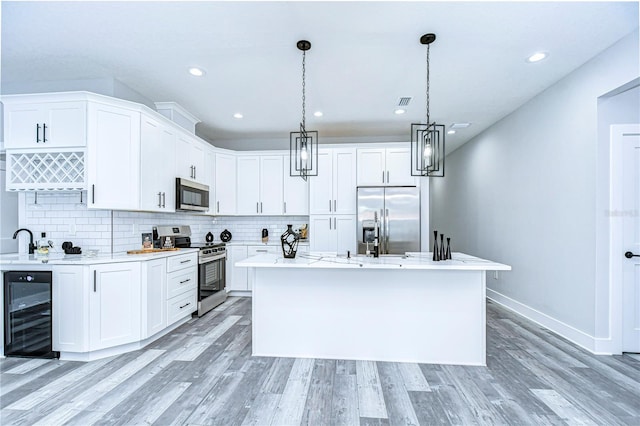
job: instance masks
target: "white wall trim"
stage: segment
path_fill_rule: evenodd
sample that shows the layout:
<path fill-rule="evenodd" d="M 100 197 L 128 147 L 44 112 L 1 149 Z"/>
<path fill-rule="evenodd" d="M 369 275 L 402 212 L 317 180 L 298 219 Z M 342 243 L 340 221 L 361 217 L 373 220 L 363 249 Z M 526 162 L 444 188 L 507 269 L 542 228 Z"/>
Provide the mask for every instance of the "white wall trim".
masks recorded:
<path fill-rule="evenodd" d="M 598 339 L 567 324 L 537 310 L 491 289 L 487 288 L 487 298 L 544 327 L 558 335 L 587 350 L 592 353 L 603 355 L 611 355 L 614 353 L 609 350 L 608 339 Z"/>

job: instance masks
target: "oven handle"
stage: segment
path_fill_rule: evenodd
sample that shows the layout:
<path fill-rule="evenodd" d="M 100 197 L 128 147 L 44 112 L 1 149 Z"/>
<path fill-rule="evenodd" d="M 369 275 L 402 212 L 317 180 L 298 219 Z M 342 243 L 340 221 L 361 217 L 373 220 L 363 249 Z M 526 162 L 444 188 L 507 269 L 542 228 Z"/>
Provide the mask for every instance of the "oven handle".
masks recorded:
<path fill-rule="evenodd" d="M 211 257 L 208 257 L 203 259 L 199 259 L 198 262 L 200 264 L 204 264 L 209 263 L 215 261 L 226 259 L 226 253 L 223 254 Z"/>

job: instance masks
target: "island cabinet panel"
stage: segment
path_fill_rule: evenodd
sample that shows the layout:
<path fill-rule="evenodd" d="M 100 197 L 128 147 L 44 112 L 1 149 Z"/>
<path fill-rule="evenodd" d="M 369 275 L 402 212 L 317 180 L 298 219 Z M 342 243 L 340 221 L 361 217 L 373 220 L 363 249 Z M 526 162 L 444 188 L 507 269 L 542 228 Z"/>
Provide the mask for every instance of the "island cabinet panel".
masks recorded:
<path fill-rule="evenodd" d="M 4 143 L 6 149 L 19 148 L 45 148 L 77 147 L 86 145 L 87 118 L 87 101 L 48 102 L 44 103 L 31 103 L 13 102 L 19 99 L 10 97 L 3 98 L 5 113 L 5 128 Z"/>
<path fill-rule="evenodd" d="M 90 350 L 96 350 L 139 341 L 141 334 L 141 319 L 140 315 L 141 297 L 141 274 L 139 262 L 125 262 L 127 263 L 106 264 L 94 265 L 89 268 L 91 280 L 91 288 L 89 300 L 90 310 Z"/>
<path fill-rule="evenodd" d="M 140 209 L 146 211 L 175 212 L 175 177 L 174 170 L 175 158 L 174 154 L 176 137 L 173 130 L 159 121 L 145 114 L 142 114 L 141 121 L 140 190 Z"/>
<path fill-rule="evenodd" d="M 142 304 L 143 310 L 141 318 L 142 324 L 142 339 L 147 338 L 163 330 L 167 325 L 167 310 L 166 303 L 167 293 L 166 289 L 167 273 L 167 260 L 163 258 L 145 262 L 143 269 L 142 281 L 142 295 L 146 297 Z"/>
<path fill-rule="evenodd" d="M 227 291 L 247 291 L 248 289 L 247 269 L 242 267 L 236 267 L 234 263 L 246 259 L 248 256 L 247 246 L 241 245 L 231 245 L 227 247 L 227 265 L 226 269 L 227 273 Z"/>
<path fill-rule="evenodd" d="M 236 202 L 237 198 L 236 181 L 236 156 L 229 154 L 216 153 L 215 158 L 215 182 L 216 186 L 215 191 L 215 202 L 212 209 L 210 209 L 210 213 L 218 215 L 232 215 L 236 214 Z"/>
<path fill-rule="evenodd" d="M 83 266 L 65 266 L 53 267 L 52 286 L 52 320 L 53 350 L 61 352 L 86 352 L 89 348 L 89 311 L 88 307 L 89 289 L 85 282 Z"/>
<path fill-rule="evenodd" d="M 140 112 L 98 103 L 90 103 L 88 110 L 89 133 L 87 146 L 88 154 L 88 208 L 130 210 L 138 210 L 140 203 L 139 190 L 140 168 Z"/>

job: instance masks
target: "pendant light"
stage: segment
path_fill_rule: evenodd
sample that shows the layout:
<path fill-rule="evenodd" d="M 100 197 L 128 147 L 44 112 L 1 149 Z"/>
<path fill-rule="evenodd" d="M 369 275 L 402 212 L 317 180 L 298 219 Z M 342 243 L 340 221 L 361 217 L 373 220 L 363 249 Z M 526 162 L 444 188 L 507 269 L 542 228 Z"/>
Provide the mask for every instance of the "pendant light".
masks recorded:
<path fill-rule="evenodd" d="M 311 43 L 306 40 L 301 40 L 297 42 L 297 48 L 302 51 L 302 119 L 299 130 L 300 131 L 290 132 L 290 176 L 300 176 L 306 181 L 308 176 L 318 176 L 317 166 L 318 160 L 318 131 L 306 131 L 305 114 L 305 105 L 306 99 L 305 95 L 306 53 L 311 47 Z"/>
<path fill-rule="evenodd" d="M 426 123 L 415 123 L 411 124 L 411 176 L 444 177 L 444 166 L 445 126 L 431 122 L 429 105 L 430 99 L 430 44 L 435 41 L 436 35 L 432 33 L 424 34 L 420 39 L 420 43 L 427 46 L 426 61 Z"/>

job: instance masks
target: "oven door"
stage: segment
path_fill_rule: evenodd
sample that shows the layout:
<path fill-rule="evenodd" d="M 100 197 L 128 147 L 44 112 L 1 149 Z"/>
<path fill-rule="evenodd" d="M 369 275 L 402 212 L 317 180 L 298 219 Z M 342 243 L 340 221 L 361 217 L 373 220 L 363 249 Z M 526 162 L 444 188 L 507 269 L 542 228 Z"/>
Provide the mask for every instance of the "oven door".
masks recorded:
<path fill-rule="evenodd" d="M 217 257 L 209 259 L 201 260 L 202 263 L 199 264 L 198 280 L 199 286 L 199 299 L 200 301 L 220 291 L 225 292 L 226 270 L 226 255 L 222 255 Z"/>

